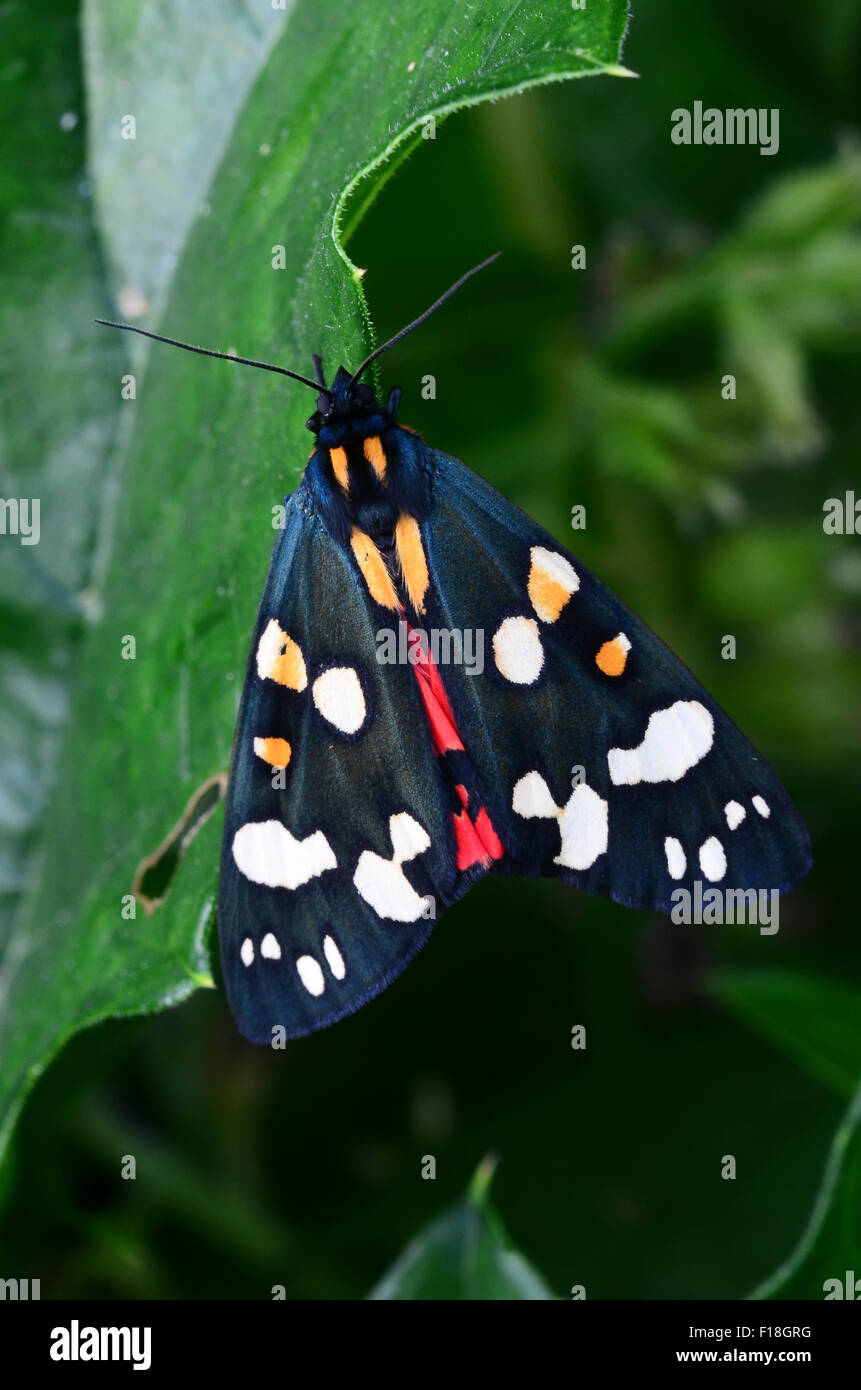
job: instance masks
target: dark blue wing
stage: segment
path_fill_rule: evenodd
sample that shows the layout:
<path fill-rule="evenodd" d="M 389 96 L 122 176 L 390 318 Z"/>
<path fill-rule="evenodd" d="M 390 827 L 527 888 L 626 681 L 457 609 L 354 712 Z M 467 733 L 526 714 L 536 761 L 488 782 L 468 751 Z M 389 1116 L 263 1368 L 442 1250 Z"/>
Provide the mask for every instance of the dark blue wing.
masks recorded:
<path fill-rule="evenodd" d="M 376 632 L 384 620 L 372 603 L 358 571 L 311 513 L 303 485 L 287 502 L 285 526 L 275 546 L 254 635 L 239 713 L 228 789 L 219 886 L 218 913 L 223 974 L 231 1007 L 242 1032 L 252 1041 L 271 1042 L 277 1028 L 290 1038 L 329 1024 L 360 1007 L 395 978 L 425 942 L 437 916 L 455 891 L 451 826 L 413 672 L 409 666 L 377 664 Z"/>
<path fill-rule="evenodd" d="M 649 628 L 540 527 L 457 460 L 434 451 L 433 500 L 423 531 L 431 580 L 426 619 L 429 627 L 484 632 L 484 674 L 469 675 L 464 665 L 450 665 L 442 671 L 460 733 L 482 781 L 486 804 L 507 854 L 496 866 L 500 871 L 548 875 L 631 906 L 671 910 L 673 890 L 700 882 L 706 887 L 788 890 L 808 870 L 811 855 L 805 828 L 777 777 L 695 678 Z"/>
<path fill-rule="evenodd" d="M 378 631 L 393 619 L 374 603 L 352 558 L 322 529 L 304 483 L 291 498 L 265 586 L 239 713 L 226 812 L 219 892 L 219 918 L 223 971 L 233 1012 L 245 1036 L 260 1042 L 301 1035 L 353 1012 L 392 981 L 424 943 L 439 913 L 488 868 L 527 875 L 546 875 L 633 906 L 671 909 L 677 888 L 789 889 L 807 870 L 811 859 L 806 831 L 778 779 L 686 668 L 646 626 L 543 530 L 456 460 L 428 450 L 433 496 L 421 529 L 430 577 L 422 620 L 428 629 L 484 637 L 484 670 L 474 675 L 464 663 L 439 667 L 457 734 L 442 739 L 449 752 L 437 758 L 413 666 L 377 663 Z M 491 817 L 482 834 L 492 850 L 485 856 L 460 841 L 476 814 Z"/>

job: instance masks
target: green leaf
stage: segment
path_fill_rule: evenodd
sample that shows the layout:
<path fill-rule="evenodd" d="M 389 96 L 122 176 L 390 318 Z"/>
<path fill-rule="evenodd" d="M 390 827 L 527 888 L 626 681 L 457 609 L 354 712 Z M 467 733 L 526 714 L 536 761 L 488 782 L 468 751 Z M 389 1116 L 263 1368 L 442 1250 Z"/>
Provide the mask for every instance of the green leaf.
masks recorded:
<path fill-rule="evenodd" d="M 856 1280 L 861 1278 L 861 1089 L 859 1085 L 832 1142 L 821 1183 L 807 1224 L 798 1243 L 787 1259 L 748 1296 L 752 1299 L 819 1299 L 824 1297 L 857 1299 Z"/>
<path fill-rule="evenodd" d="M 553 1300 L 555 1296 L 538 1272 L 514 1249 L 486 1192 L 495 1167 L 492 1160 L 486 1160 L 478 1169 L 465 1201 L 433 1223 L 414 1240 L 368 1296 L 374 1300 Z"/>
<path fill-rule="evenodd" d="M 206 195 L 252 87 L 280 35 L 294 0 L 285 0 L 285 8 L 236 6 L 235 0 L 209 0 L 205 6 L 169 3 L 165 0 L 130 0 L 119 7 L 108 0 L 84 0 L 83 14 L 90 121 L 91 162 L 103 237 L 121 310 L 138 319 L 150 308 L 161 309 L 189 230 L 206 203 Z M 124 137 L 123 121 L 134 117 L 134 140 Z"/>
<path fill-rule="evenodd" d="M 713 974 L 712 984 L 717 994 L 744 1019 L 789 1055 L 810 1074 L 843 1096 L 853 1096 L 861 1068 L 861 1034 L 858 1023 L 861 1012 L 861 993 L 857 987 L 785 969 L 726 969 Z"/>
<path fill-rule="evenodd" d="M 23 6 L 5 6 L 0 14 L 0 43 L 5 56 L 0 89 L 0 123 L 15 136 L 7 142 L 0 177 L 0 324 L 5 345 L 0 371 L 0 497 L 27 502 L 26 529 L 30 530 L 38 503 L 40 524 L 25 537 L 19 509 L 20 534 L 0 535 L 0 709 L 0 953 L 7 942 L 31 868 L 36 836 L 54 773 L 61 730 L 67 714 L 67 686 L 72 658 L 89 605 L 100 518 L 111 484 L 108 460 L 116 427 L 122 351 L 120 343 L 94 339 L 88 320 L 108 308 L 97 236 L 92 223 L 91 188 L 85 172 L 83 102 L 79 69 L 76 4 L 71 0 L 53 0 L 37 14 Z M 0 1002 L 11 962 L 8 954 L 0 976 Z"/>
<path fill-rule="evenodd" d="M 101 618 L 88 639 L 56 795 L 50 809 L 40 884 L 9 950 L 0 1017 L 0 1136 L 5 1137 L 28 1087 L 64 1038 L 99 1018 L 159 1008 L 187 995 L 208 973 L 204 939 L 212 908 L 219 828 L 216 816 L 200 827 L 161 906 L 130 921 L 122 910 L 138 867 L 168 838 L 199 787 L 226 767 L 248 639 L 274 534 L 271 509 L 296 482 L 304 459 L 302 425 L 311 404 L 304 388 L 159 347 L 136 358 L 137 401 L 123 403 L 123 491 L 111 521 L 113 560 L 101 593 Z M 164 332 L 303 369 L 318 350 L 327 368 L 358 359 L 372 341 L 359 272 L 347 259 L 341 240 L 398 162 L 460 107 L 555 80 L 600 73 L 617 73 L 628 8 L 623 0 L 606 0 L 580 11 L 535 0 L 462 9 L 413 0 L 393 11 L 380 0 L 357 6 L 299 0 L 252 84 L 272 37 L 262 26 L 247 61 L 234 63 L 225 79 L 230 120 L 199 108 L 200 91 L 188 86 L 189 110 L 178 114 L 166 90 L 199 62 L 199 36 L 192 17 L 167 27 L 162 17 L 194 6 L 136 5 L 129 16 L 91 3 L 88 20 L 92 160 L 103 179 L 97 203 L 116 276 L 157 307 Z M 204 189 L 189 123 L 214 121 L 223 151 L 212 184 Z M 121 71 L 129 72 L 139 108 L 135 139 L 115 149 L 124 94 Z M 108 351 L 108 330 L 93 329 L 94 350 Z M 403 318 L 421 308 L 406 288 Z M 122 659 L 126 637 L 135 637 L 135 660 Z M 179 256 L 178 268 L 154 264 L 164 254 Z M 227 5 L 217 8 L 219 25 L 232 23 Z"/>

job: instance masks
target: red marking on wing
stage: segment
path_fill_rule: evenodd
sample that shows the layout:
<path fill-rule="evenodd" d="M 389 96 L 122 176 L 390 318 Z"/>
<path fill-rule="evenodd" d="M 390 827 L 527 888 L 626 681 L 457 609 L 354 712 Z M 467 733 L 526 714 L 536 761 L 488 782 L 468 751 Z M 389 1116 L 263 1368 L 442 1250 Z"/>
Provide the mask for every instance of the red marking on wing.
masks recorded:
<path fill-rule="evenodd" d="M 451 706 L 438 669 L 430 652 L 425 650 L 418 644 L 414 644 L 418 659 L 414 669 L 430 726 L 433 743 L 437 754 L 465 748 L 458 732 Z"/>
<path fill-rule="evenodd" d="M 428 720 L 433 746 L 438 756 L 453 751 L 465 751 L 441 676 L 431 653 L 418 646 L 416 663 L 414 669 Z M 478 863 L 488 865 L 492 860 L 501 859 L 505 851 L 485 807 L 481 806 L 473 822 L 468 813 L 469 792 L 465 786 L 457 783 L 456 791 L 464 808 L 458 813 L 452 813 L 457 845 L 457 869 L 463 871 Z"/>

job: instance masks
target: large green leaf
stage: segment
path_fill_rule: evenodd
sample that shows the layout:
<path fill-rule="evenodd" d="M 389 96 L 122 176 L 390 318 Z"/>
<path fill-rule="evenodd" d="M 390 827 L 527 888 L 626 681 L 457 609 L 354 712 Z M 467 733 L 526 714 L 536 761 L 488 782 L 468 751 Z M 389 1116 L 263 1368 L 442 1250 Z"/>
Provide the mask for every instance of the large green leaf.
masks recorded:
<path fill-rule="evenodd" d="M 162 306 L 192 222 L 206 208 L 206 196 L 255 79 L 279 36 L 294 0 L 285 0 L 282 9 L 266 3 L 250 7 L 233 0 L 209 0 L 205 7 L 171 0 L 128 0 L 119 6 L 108 0 L 84 0 L 83 9 L 91 134 L 91 165 L 103 236 L 121 311 L 133 318 Z M 123 137 L 123 122 L 129 115 L 135 119 L 134 141 Z"/>
<path fill-rule="evenodd" d="M 65 1037 L 106 1015 L 155 1009 L 183 996 L 206 978 L 205 927 L 210 914 L 217 856 L 217 817 L 204 826 L 186 855 L 165 903 L 151 916 L 128 921 L 121 910 L 137 866 L 171 832 L 195 787 L 226 766 L 247 642 L 272 540 L 271 509 L 300 473 L 308 393 L 259 375 L 161 349 L 152 353 L 124 425 L 132 439 L 123 460 L 124 486 L 114 520 L 113 562 L 102 589 L 101 620 L 90 636 L 45 843 L 42 880 L 10 949 L 1 1031 L 0 1127 L 6 1136 L 25 1090 Z M 151 24 L 160 7 L 136 6 L 137 28 L 93 6 L 87 31 L 99 54 L 90 58 L 93 165 L 105 175 L 98 202 L 117 278 L 161 304 L 163 329 L 193 340 L 306 368 L 312 351 L 321 351 L 329 371 L 342 359 L 355 362 L 371 339 L 358 271 L 348 262 L 341 240 L 398 160 L 461 106 L 562 78 L 625 71 L 617 65 L 627 15 L 624 0 L 590 4 L 584 11 L 527 3 L 464 8 L 413 0 L 393 11 L 378 0 L 354 6 L 300 0 L 252 86 L 253 61 L 233 66 L 229 81 L 233 125 L 215 122 L 224 153 L 212 186 L 204 191 L 195 166 L 197 145 L 176 126 L 211 119 L 189 86 L 189 109 L 180 115 L 157 91 L 182 69 L 172 49 L 178 40 L 195 45 L 194 24 Z M 181 202 L 153 236 L 141 226 L 154 212 L 137 201 L 132 216 L 117 206 L 154 165 L 166 161 L 170 173 L 146 185 Z M 120 112 L 110 89 L 123 62 L 135 78 L 141 108 Z M 126 243 L 134 237 L 151 255 L 183 253 L 177 271 L 140 264 Z M 117 116 L 146 113 L 121 155 L 104 151 L 118 137 Z M 123 660 L 123 638 L 135 637 L 136 659 Z M 402 314 L 421 308 L 406 291 Z M 117 171 L 120 157 L 134 163 L 134 173 Z M 259 60 L 271 39 L 264 33 L 255 50 Z M 410 208 L 403 208 L 403 230 L 409 236 Z M 192 167 L 177 163 L 180 145 Z"/>
<path fill-rule="evenodd" d="M 758 970 L 737 968 L 714 972 L 713 986 L 719 996 L 743 1018 L 819 1080 L 847 1098 L 854 1094 L 861 1069 L 861 995 L 857 986 L 785 969 Z"/>
<path fill-rule="evenodd" d="M 493 1160 L 486 1160 L 477 1171 L 469 1192 L 463 1202 L 433 1223 L 412 1242 L 368 1296 L 374 1300 L 552 1300 L 555 1296 L 541 1276 L 511 1244 L 498 1215 L 487 1196 L 487 1190 L 493 1171 Z"/>
<path fill-rule="evenodd" d="M 0 497 L 39 503 L 38 544 L 24 544 L 17 534 L 0 534 L 0 899 L 0 954 L 6 941 L 26 883 L 38 826 L 53 777 L 61 729 L 66 716 L 68 673 L 88 605 L 91 561 L 104 496 L 109 490 L 108 458 L 116 425 L 119 396 L 116 384 L 124 354 L 119 343 L 94 339 L 88 319 L 108 306 L 85 166 L 83 109 L 75 0 L 51 0 L 38 14 L 22 6 L 5 6 L 0 14 L 0 40 L 5 57 L 0 88 L 0 123 L 15 138 L 6 140 L 0 178 L 0 322 L 4 345 L 0 374 Z M 12 945 L 0 973 L 0 1009 L 8 975 L 22 946 Z"/>

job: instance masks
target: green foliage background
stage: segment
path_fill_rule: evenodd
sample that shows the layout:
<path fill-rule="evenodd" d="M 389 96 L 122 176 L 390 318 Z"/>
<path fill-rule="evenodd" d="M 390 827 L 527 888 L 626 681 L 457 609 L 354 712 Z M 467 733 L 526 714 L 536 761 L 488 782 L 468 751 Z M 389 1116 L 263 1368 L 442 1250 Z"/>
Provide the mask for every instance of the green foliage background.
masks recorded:
<path fill-rule="evenodd" d="M 822 1296 L 823 1280 L 861 1266 L 861 1147 L 857 1132 L 861 958 L 852 876 L 858 807 L 857 740 L 859 538 L 823 535 L 822 502 L 854 486 L 861 417 L 855 378 L 861 329 L 861 156 L 853 130 L 861 9 L 853 1 L 794 16 L 777 4 L 660 2 L 636 13 L 623 58 L 639 79 L 597 74 L 615 64 L 624 6 L 593 3 L 582 17 L 488 4 L 468 19 L 439 4 L 298 5 L 290 15 L 232 4 L 122 7 L 52 0 L 48 24 L 12 6 L 2 16 L 12 60 L 0 88 L 11 153 L 2 176 L 2 496 L 42 496 L 41 546 L 0 545 L 0 1048 L 0 1090 L 8 1145 L 0 1175 L 3 1275 L 41 1277 L 43 1296 L 194 1297 L 362 1297 L 547 1297 L 584 1284 L 588 1297 Z M 203 779 L 226 766 L 239 676 L 271 543 L 270 508 L 300 475 L 308 400 L 273 379 L 160 349 L 144 353 L 89 323 L 134 286 L 163 332 L 305 368 L 311 350 L 352 361 L 370 339 L 358 282 L 330 235 L 337 216 L 379 333 L 393 332 L 469 265 L 500 247 L 505 257 L 385 362 L 383 377 L 404 387 L 404 417 L 431 441 L 464 458 L 574 549 L 674 646 L 779 771 L 810 826 L 816 861 L 810 879 L 781 905 L 780 935 L 678 926 L 545 885 L 484 882 L 442 919 L 430 945 L 397 984 L 353 1019 L 275 1055 L 243 1043 L 228 1016 L 206 932 L 220 825 L 214 816 L 192 843 L 164 905 L 152 917 L 121 921 L 117 901 Z M 672 145 L 670 111 L 703 104 L 780 108 L 780 152 Z M 421 140 L 421 115 L 550 78 L 592 74 L 456 113 Z M 133 174 L 114 130 L 127 110 L 139 115 Z M 86 1023 L 188 997 L 181 1007 L 78 1031 Z M 38 1083 L 13 1133 L 23 1095 L 64 1038 L 72 1039 Z M 394 157 L 337 201 L 367 163 L 389 147 Z M 487 1164 L 471 1177 L 489 1150 L 500 1156 L 490 1207 Z M 135 405 L 118 399 L 125 371 L 140 381 Z M 121 634 L 137 635 L 138 661 L 119 660 Z M 272 244 L 286 244 L 287 272 L 269 269 Z M 588 530 L 570 532 L 573 504 L 587 506 Z M 737 375 L 738 400 L 720 399 L 723 373 Z M 723 634 L 738 637 L 737 661 L 720 660 Z M 136 1182 L 119 1179 L 124 1154 L 137 1157 Z M 575 1023 L 589 1030 L 585 1053 L 568 1043 Z M 736 1155 L 738 1179 L 721 1180 L 722 1155 Z M 424 1154 L 437 1156 L 436 1182 L 419 1177 Z M 569 267 L 576 243 L 587 247 L 587 270 Z M 419 395 L 426 373 L 437 378 L 436 400 Z"/>

